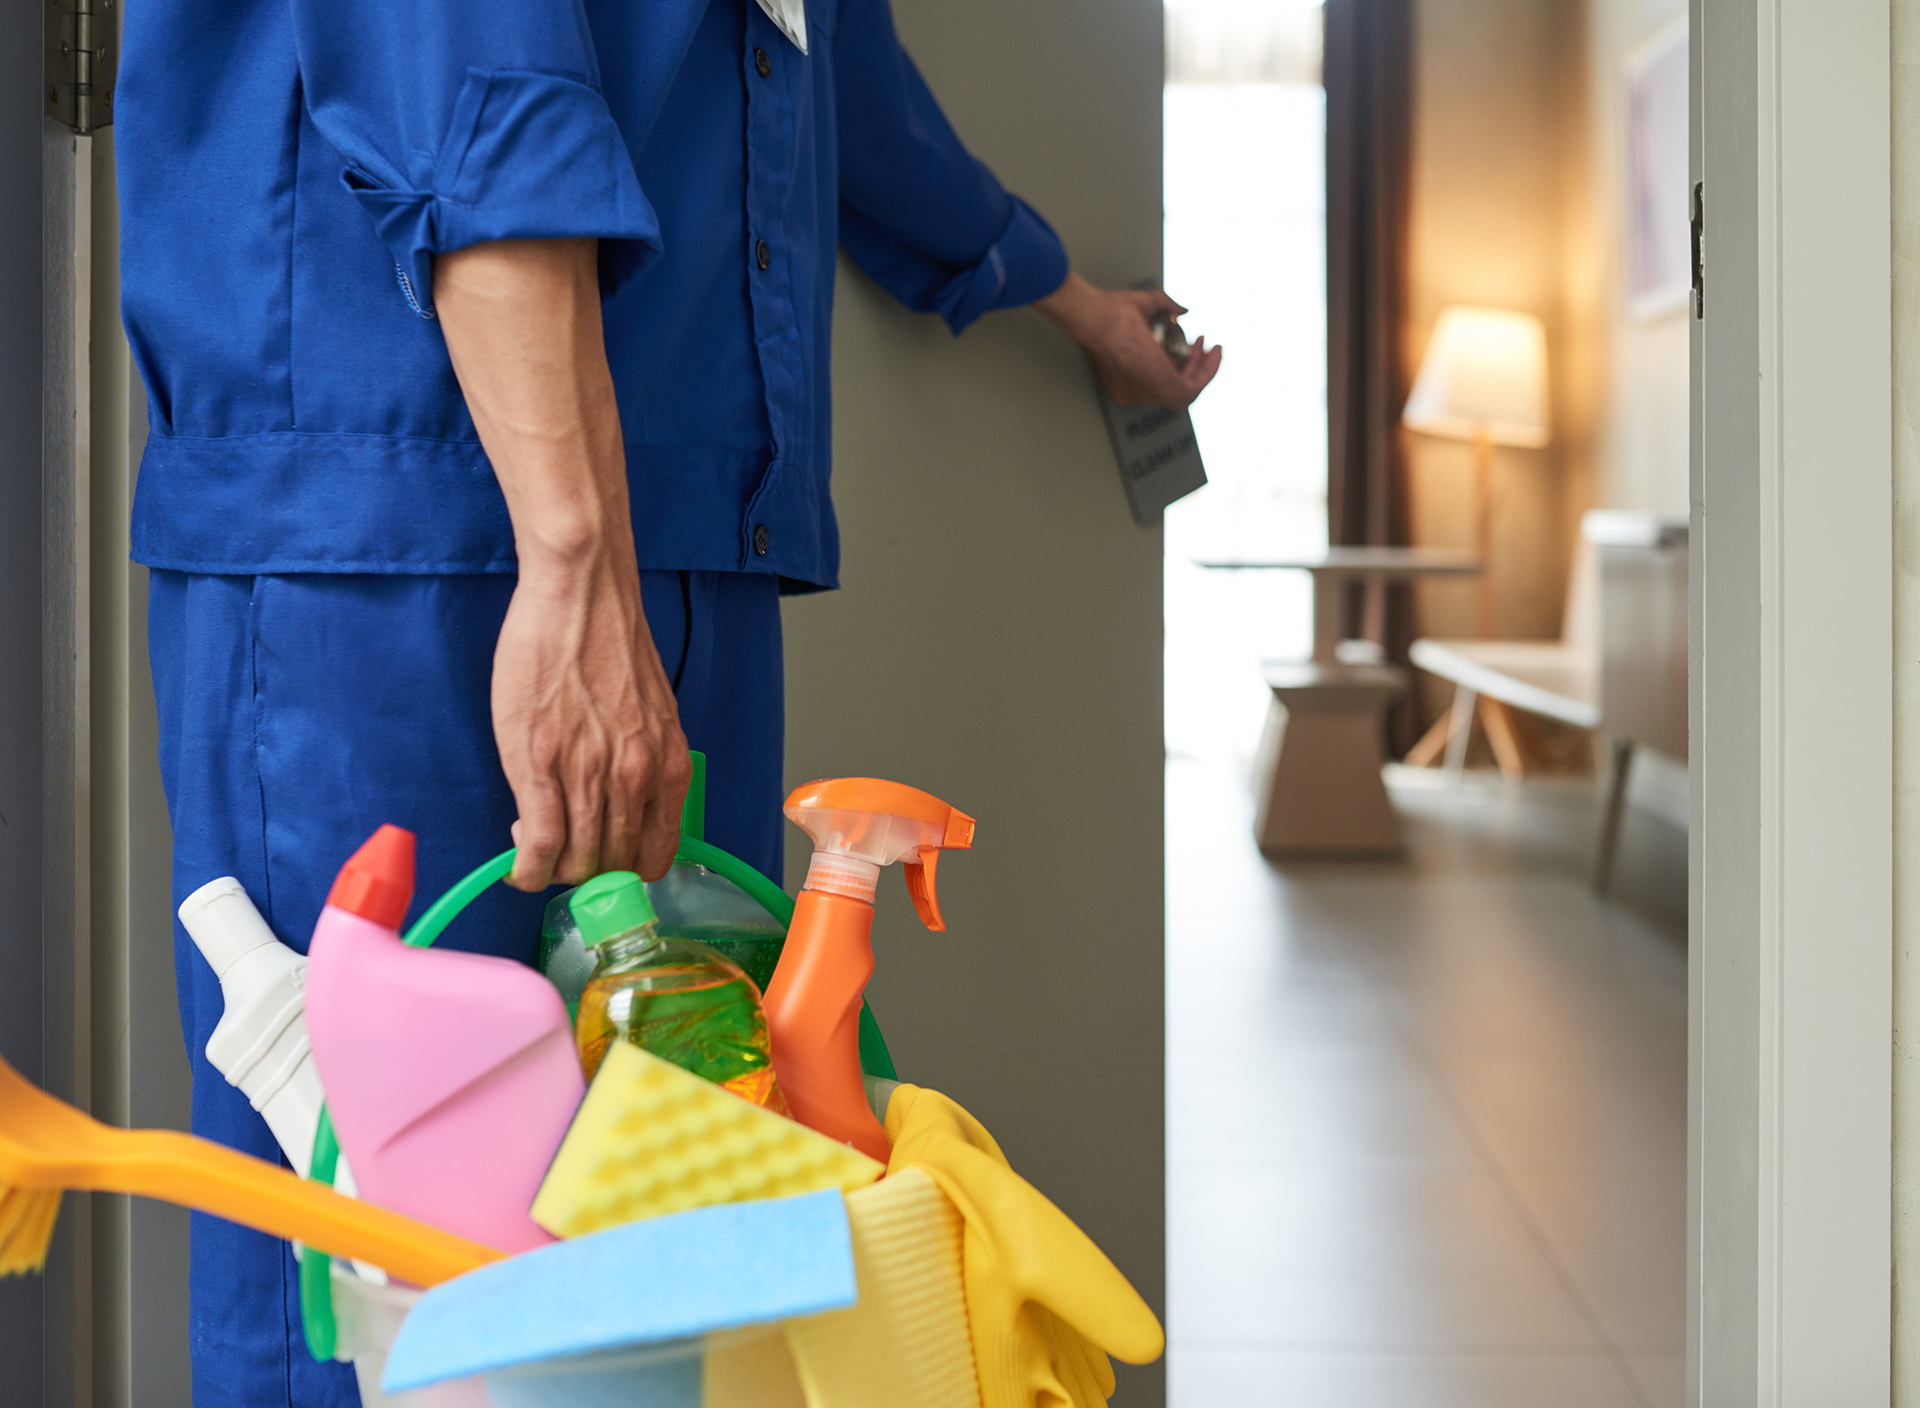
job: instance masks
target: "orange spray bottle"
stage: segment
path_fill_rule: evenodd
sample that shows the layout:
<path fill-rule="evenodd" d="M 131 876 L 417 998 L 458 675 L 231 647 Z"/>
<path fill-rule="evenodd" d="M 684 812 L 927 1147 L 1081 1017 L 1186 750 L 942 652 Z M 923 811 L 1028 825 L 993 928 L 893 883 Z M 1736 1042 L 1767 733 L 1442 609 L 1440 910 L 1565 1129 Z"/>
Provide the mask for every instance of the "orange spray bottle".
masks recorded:
<path fill-rule="evenodd" d="M 795 1119 L 884 1163 L 891 1152 L 888 1137 L 867 1103 L 859 1057 L 858 1025 L 864 990 L 874 966 L 871 938 L 873 899 L 880 869 L 904 860 L 909 891 L 919 916 L 931 931 L 944 931 L 934 883 L 941 850 L 970 848 L 976 821 L 926 792 L 895 782 L 865 778 L 841 778 L 807 783 L 787 797 L 784 814 L 812 836 L 815 848 L 804 887 L 797 901 L 780 959 L 764 1000 L 777 1077 Z"/>

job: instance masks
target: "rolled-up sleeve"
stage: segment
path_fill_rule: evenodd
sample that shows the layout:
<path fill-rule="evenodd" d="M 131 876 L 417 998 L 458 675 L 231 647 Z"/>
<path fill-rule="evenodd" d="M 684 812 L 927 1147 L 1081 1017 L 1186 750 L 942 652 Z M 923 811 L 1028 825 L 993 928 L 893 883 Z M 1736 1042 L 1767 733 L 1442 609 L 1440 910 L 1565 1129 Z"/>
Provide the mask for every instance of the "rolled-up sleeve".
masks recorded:
<path fill-rule="evenodd" d="M 841 243 L 862 269 L 908 307 L 940 314 L 956 334 L 987 311 L 1030 303 L 1055 291 L 1068 275 L 1068 257 L 1056 233 L 1032 207 L 1006 191 L 989 169 L 966 150 L 896 35 L 887 0 L 842 0 L 835 40 Z"/>
<path fill-rule="evenodd" d="M 344 161 L 344 177 L 392 255 L 403 292 L 423 316 L 431 316 L 431 257 L 493 240 L 592 237 L 601 240 L 601 280 L 609 293 L 660 249 L 659 221 L 641 189 L 626 144 L 601 93 L 591 39 L 578 0 L 516 0 L 504 5 L 452 0 L 292 0 L 303 98 L 315 124 Z"/>

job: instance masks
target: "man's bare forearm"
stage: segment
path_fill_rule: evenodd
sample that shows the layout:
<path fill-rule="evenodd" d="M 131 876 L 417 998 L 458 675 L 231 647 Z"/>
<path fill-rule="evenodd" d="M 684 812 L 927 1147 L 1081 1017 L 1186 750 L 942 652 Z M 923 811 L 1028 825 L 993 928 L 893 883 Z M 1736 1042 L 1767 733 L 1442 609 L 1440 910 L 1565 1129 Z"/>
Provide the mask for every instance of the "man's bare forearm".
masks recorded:
<path fill-rule="evenodd" d="M 523 574 L 567 568 L 612 545 L 632 554 L 624 458 L 615 392 L 604 348 L 594 242 L 590 240 L 498 241 L 442 256 L 435 263 L 434 299 L 456 374 L 507 501 Z"/>
<path fill-rule="evenodd" d="M 617 402 L 604 348 L 594 241 L 499 241 L 438 258 L 433 291 L 452 363 L 511 515 L 520 574 L 495 653 L 491 696 L 496 740 L 518 812 L 513 834 L 520 851 L 511 881 L 530 891 L 612 869 L 636 869 L 654 879 L 671 864 L 689 766 L 674 699 L 651 640 L 640 595 Z"/>

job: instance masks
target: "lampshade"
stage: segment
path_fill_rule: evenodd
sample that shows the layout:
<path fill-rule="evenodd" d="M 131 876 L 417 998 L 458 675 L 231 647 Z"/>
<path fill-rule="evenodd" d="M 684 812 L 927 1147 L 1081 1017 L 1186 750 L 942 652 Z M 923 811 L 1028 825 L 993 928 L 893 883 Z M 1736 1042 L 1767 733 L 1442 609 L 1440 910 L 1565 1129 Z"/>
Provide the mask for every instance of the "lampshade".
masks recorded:
<path fill-rule="evenodd" d="M 1530 314 L 1457 305 L 1442 311 L 1403 413 L 1403 422 L 1411 429 L 1448 438 L 1472 439 L 1484 429 L 1492 443 L 1536 449 L 1549 441 L 1546 345 L 1542 324 Z"/>

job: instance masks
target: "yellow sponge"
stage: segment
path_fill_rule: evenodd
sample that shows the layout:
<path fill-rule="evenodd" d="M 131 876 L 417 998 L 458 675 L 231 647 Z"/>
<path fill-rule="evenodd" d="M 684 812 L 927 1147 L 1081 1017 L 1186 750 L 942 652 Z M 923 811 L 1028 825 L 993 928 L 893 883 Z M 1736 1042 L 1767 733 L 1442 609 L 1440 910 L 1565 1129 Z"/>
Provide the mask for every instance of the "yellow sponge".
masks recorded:
<path fill-rule="evenodd" d="M 627 1042 L 615 1042 L 609 1049 L 533 1203 L 532 1219 L 559 1237 L 579 1236 L 620 1224 L 719 1203 L 798 1195 L 833 1187 L 848 1191 L 871 1184 L 885 1172 L 882 1164 L 793 1121 L 752 1104 Z"/>

